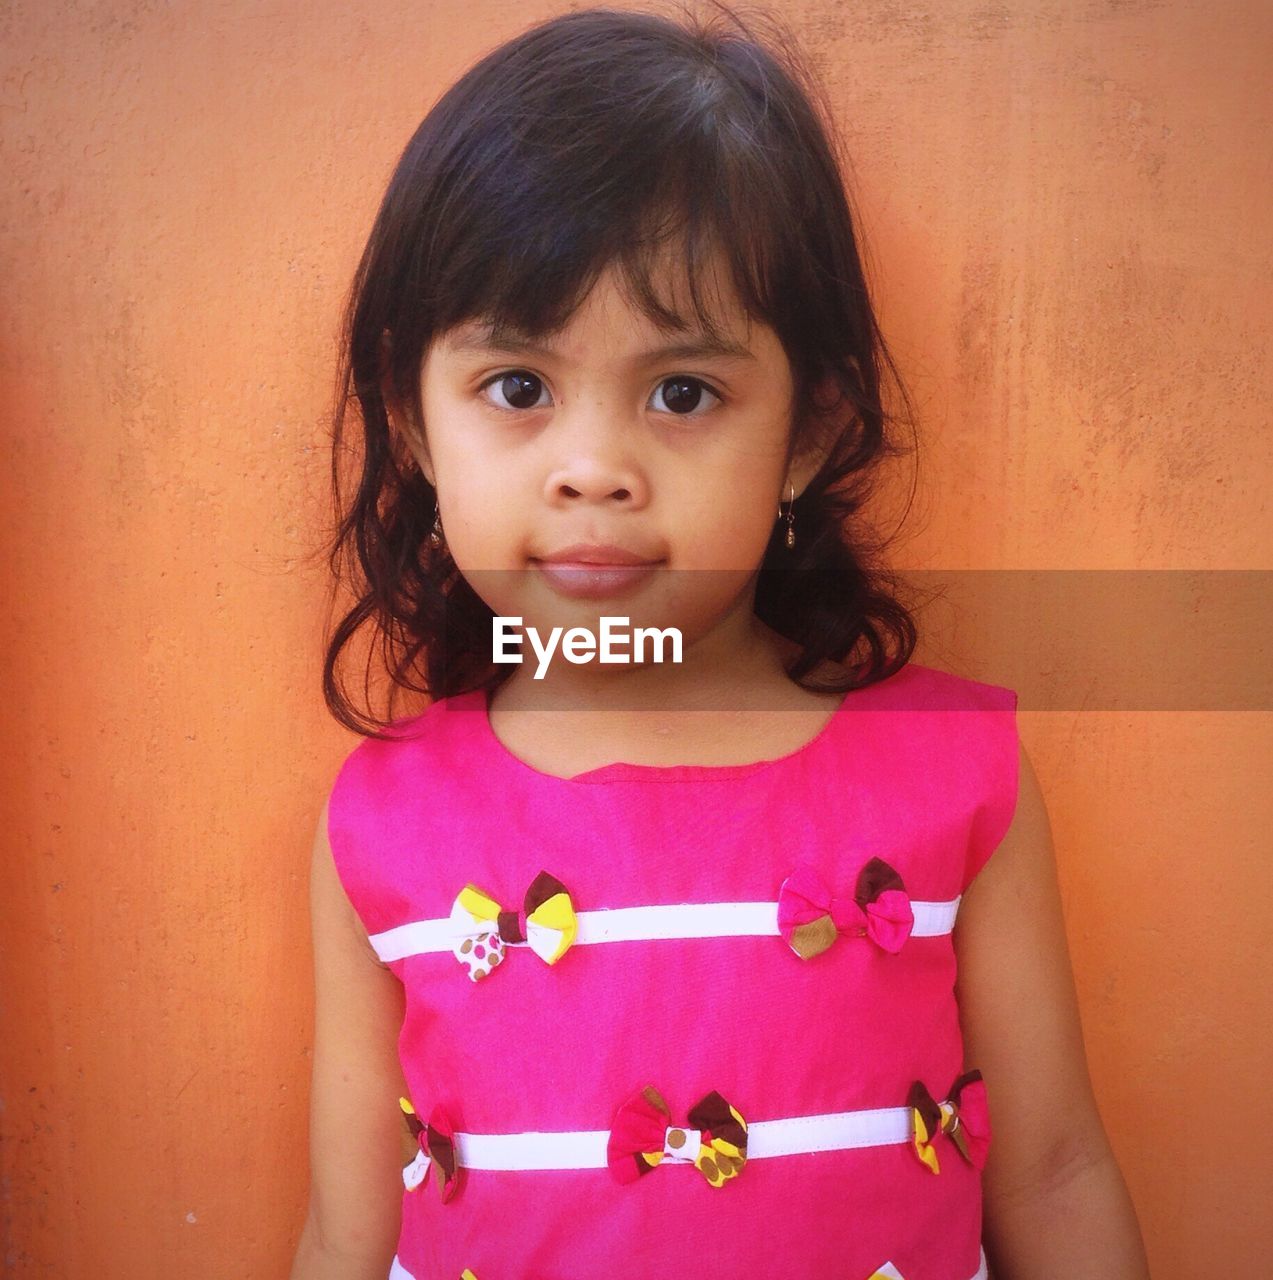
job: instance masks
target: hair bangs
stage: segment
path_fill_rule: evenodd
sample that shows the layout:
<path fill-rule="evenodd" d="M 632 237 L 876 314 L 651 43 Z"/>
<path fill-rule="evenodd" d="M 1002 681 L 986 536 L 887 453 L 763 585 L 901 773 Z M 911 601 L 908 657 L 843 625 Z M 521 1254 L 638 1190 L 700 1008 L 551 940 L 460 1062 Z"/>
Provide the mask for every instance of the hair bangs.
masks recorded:
<path fill-rule="evenodd" d="M 662 332 L 699 330 L 720 337 L 730 293 L 747 316 L 779 329 L 784 311 L 774 286 L 796 254 L 790 237 L 798 219 L 748 133 L 683 129 L 667 134 L 617 111 L 601 156 L 579 172 L 577 160 L 559 149 L 557 168 L 550 152 L 532 174 L 510 164 L 508 148 L 495 148 L 469 173 L 463 198 L 451 212 L 452 239 L 438 255 L 430 286 L 439 302 L 431 325 L 435 335 L 477 318 L 496 330 L 543 338 L 565 327 L 605 271 L 614 270 L 628 302 Z"/>

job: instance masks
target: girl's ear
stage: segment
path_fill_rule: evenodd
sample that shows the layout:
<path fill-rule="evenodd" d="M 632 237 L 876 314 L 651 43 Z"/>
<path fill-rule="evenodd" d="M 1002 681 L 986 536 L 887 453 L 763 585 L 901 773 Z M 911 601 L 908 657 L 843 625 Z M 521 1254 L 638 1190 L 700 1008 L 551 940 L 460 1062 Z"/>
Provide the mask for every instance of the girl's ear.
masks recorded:
<path fill-rule="evenodd" d="M 836 440 L 844 428 L 844 399 L 834 375 L 828 374 L 816 385 L 812 394 L 813 409 L 809 419 L 803 424 L 804 448 L 792 457 L 789 472 L 790 480 L 798 497 L 824 464 Z"/>
<path fill-rule="evenodd" d="M 423 430 L 419 432 L 408 429 L 403 425 L 399 425 L 397 429 L 427 480 L 436 488 L 436 483 L 432 461 Z M 390 418 L 391 426 L 394 426 L 394 419 Z"/>
<path fill-rule="evenodd" d="M 431 459 L 423 431 L 417 432 L 410 427 L 397 401 L 390 374 L 392 350 L 390 331 L 386 329 L 382 333 L 379 344 L 379 359 L 380 391 L 391 431 L 396 432 L 404 441 L 431 485 L 436 486 Z"/>

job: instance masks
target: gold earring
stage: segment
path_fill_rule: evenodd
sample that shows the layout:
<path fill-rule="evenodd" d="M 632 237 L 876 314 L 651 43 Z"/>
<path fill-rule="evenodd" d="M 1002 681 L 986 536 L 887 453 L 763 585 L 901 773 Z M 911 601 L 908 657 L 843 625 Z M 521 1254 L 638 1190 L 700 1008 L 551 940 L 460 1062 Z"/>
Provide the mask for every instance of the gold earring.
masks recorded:
<path fill-rule="evenodd" d="M 787 524 L 785 543 L 788 550 L 795 547 L 794 516 L 793 506 L 795 497 L 794 484 L 789 481 L 791 493 L 788 502 L 788 507 L 785 517 L 780 504 L 778 511 L 779 519 L 785 518 Z"/>
<path fill-rule="evenodd" d="M 441 546 L 444 540 L 444 534 L 441 523 L 440 514 L 440 508 L 435 499 L 435 517 L 433 525 L 428 537 L 429 544 L 435 548 Z"/>

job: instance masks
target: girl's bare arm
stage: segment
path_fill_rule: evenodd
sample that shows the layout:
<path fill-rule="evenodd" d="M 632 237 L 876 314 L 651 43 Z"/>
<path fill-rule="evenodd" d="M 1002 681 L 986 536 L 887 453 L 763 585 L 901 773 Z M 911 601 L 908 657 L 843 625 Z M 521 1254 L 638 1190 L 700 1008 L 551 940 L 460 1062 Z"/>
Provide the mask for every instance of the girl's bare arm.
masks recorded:
<path fill-rule="evenodd" d="M 397 1099 L 407 1095 L 396 1046 L 404 1010 L 402 985 L 376 956 L 338 878 L 328 843 L 326 803 L 318 824 L 311 866 L 310 887 L 315 989 L 315 1017 L 310 1106 L 310 1190 L 308 1211 L 289 1280 L 383 1280 L 388 1275 L 399 1233 L 403 1164 L 410 1159 L 409 1136 Z"/>
<path fill-rule="evenodd" d="M 1134 1208 L 1112 1152 L 1092 1093 L 1063 922 L 1050 824 L 1034 770 L 1022 746 L 1018 807 L 1010 830 L 961 900 L 954 937 L 958 960 L 957 994 L 965 1040 L 965 1064 L 984 1072 L 993 1136 L 983 1181 L 985 1247 L 994 1280 L 1044 1280 L 1081 1275 L 1085 1280 L 1148 1280 L 1147 1262 Z"/>

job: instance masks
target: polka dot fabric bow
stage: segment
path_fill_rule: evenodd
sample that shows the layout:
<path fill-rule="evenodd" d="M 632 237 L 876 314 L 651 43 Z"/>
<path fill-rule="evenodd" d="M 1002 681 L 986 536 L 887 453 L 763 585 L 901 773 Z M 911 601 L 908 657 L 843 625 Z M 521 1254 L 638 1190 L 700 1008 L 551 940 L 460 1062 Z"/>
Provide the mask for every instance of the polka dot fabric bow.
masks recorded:
<path fill-rule="evenodd" d="M 409 1131 L 417 1139 L 420 1149 L 416 1156 L 403 1170 L 403 1181 L 408 1191 L 413 1191 L 423 1184 L 430 1170 L 434 1169 L 434 1177 L 444 1203 L 452 1199 L 458 1189 L 458 1166 L 455 1149 L 453 1128 L 439 1107 L 435 1107 L 427 1123 L 421 1121 L 410 1101 L 400 1097 L 399 1104 L 404 1114 Z"/>
<path fill-rule="evenodd" d="M 973 1070 L 959 1076 L 951 1087 L 948 1102 L 938 1103 L 920 1080 L 912 1084 L 908 1098 L 911 1115 L 911 1134 L 913 1148 L 922 1163 L 934 1173 L 941 1173 L 935 1142 L 943 1133 L 951 1140 L 963 1158 L 979 1170 L 984 1169 L 990 1141 L 990 1120 L 985 1086 L 980 1071 Z"/>
<path fill-rule="evenodd" d="M 506 945 L 526 945 L 550 965 L 555 964 L 574 942 L 577 931 L 577 921 L 570 895 L 560 881 L 542 870 L 527 890 L 521 911 L 507 911 L 492 897 L 471 883 L 455 898 L 450 918 L 457 940 L 452 952 L 465 967 L 471 980 L 475 982 L 487 977 L 503 960 Z"/>
<path fill-rule="evenodd" d="M 666 1159 L 675 1163 L 693 1163 L 712 1187 L 719 1187 L 740 1173 L 746 1161 L 747 1125 L 742 1115 L 715 1090 L 705 1096 L 688 1112 L 688 1127 L 672 1127 L 670 1109 L 656 1088 L 648 1086 L 628 1099 L 620 1108 L 607 1143 L 607 1164 L 618 1182 L 628 1184 L 651 1172 Z"/>
<path fill-rule="evenodd" d="M 840 935 L 865 936 L 886 952 L 897 954 L 908 939 L 914 926 L 914 915 L 901 876 L 883 859 L 873 858 L 860 870 L 853 898 L 834 896 L 820 874 L 809 865 L 798 866 L 780 887 L 778 901 L 778 930 L 797 955 L 807 960 L 828 949 Z"/>

